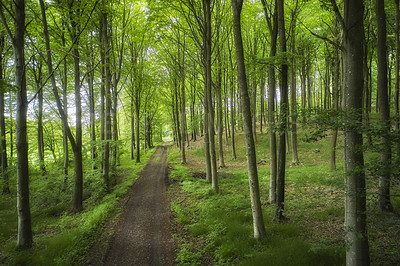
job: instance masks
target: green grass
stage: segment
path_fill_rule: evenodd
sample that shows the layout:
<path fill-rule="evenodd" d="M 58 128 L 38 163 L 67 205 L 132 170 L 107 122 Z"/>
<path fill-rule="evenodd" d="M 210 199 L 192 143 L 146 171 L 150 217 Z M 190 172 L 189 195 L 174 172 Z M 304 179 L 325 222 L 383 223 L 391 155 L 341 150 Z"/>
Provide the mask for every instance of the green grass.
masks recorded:
<path fill-rule="evenodd" d="M 121 166 L 112 174 L 116 179 L 117 184 L 113 187 L 111 192 L 107 193 L 103 184 L 101 175 L 99 171 L 87 170 L 84 176 L 84 211 L 78 214 L 72 213 L 72 194 L 73 178 L 68 179 L 68 185 L 65 190 L 62 169 L 54 167 L 48 171 L 46 177 L 32 171 L 31 178 L 31 206 L 34 243 L 30 250 L 16 251 L 16 233 L 17 225 L 16 198 L 12 195 L 0 198 L 0 264 L 11 265 L 84 265 L 88 264 L 87 252 L 98 236 L 103 225 L 114 211 L 120 198 L 124 196 L 137 179 L 138 175 L 152 154 L 151 150 L 141 156 L 141 163 L 137 164 L 126 158 L 121 157 Z M 86 162 L 85 169 L 91 169 L 90 162 Z M 74 173 L 72 168 L 69 173 Z"/>
<path fill-rule="evenodd" d="M 311 143 L 300 142 L 299 147 L 300 165 L 290 165 L 291 155 L 287 155 L 285 212 L 290 221 L 283 223 L 274 222 L 275 206 L 267 203 L 269 182 L 269 146 L 267 134 L 258 135 L 257 150 L 257 161 L 266 161 L 258 169 L 264 220 L 267 232 L 267 238 L 257 242 L 253 237 L 252 216 L 251 212 L 243 135 L 238 134 L 236 143 L 238 157 L 236 161 L 226 160 L 229 168 L 221 170 L 230 174 L 219 178 L 220 193 L 216 194 L 205 180 L 190 176 L 192 172 L 205 171 L 199 162 L 203 158 L 204 150 L 203 145 L 198 145 L 198 149 L 189 150 L 188 155 L 196 158 L 195 168 L 191 169 L 180 164 L 178 149 L 170 150 L 169 159 L 172 168 L 171 175 L 174 180 L 172 191 L 172 210 L 183 229 L 184 234 L 175 234 L 181 246 L 177 261 L 180 265 L 212 264 L 217 265 L 343 265 L 345 261 L 345 253 L 343 223 L 344 217 L 344 193 L 343 150 L 339 145 L 337 152 L 337 170 L 331 172 L 329 163 L 330 153 L 330 137 Z M 392 214 L 379 213 L 373 197 L 377 185 L 375 179 L 368 179 L 368 210 L 368 227 L 370 239 L 371 261 L 376 263 L 380 261 L 388 261 L 387 265 L 398 265 L 400 258 L 396 245 L 399 235 L 398 225 L 400 221 L 398 211 L 400 199 L 393 196 L 393 204 L 397 210 Z M 231 146 L 227 145 L 224 150 L 225 158 L 230 158 Z M 399 187 L 394 185 L 392 193 L 399 194 Z M 369 154 L 365 157 L 367 162 L 375 157 Z M 387 245 L 391 248 L 382 253 L 382 249 Z"/>

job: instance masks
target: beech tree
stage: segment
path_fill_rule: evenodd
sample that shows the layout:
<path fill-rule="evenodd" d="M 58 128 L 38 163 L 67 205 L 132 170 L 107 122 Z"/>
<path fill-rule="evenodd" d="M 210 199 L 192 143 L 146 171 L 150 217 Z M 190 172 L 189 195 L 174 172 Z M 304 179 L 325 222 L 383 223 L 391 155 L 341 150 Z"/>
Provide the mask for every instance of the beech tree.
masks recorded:
<path fill-rule="evenodd" d="M 285 182 L 286 160 L 286 139 L 287 129 L 288 107 L 288 66 L 285 59 L 282 64 L 280 69 L 281 73 L 280 78 L 280 98 L 281 96 L 280 105 L 279 130 L 279 149 L 278 166 L 277 181 L 276 200 L 277 206 L 275 216 L 278 220 L 284 220 L 285 218 L 283 214 L 284 208 Z M 284 9 L 284 0 L 277 0 L 277 21 L 278 27 L 279 45 L 280 51 L 284 57 L 287 50 L 286 49 L 286 34 L 285 30 Z"/>
<path fill-rule="evenodd" d="M 3 73 L 4 57 L 3 53 L 5 53 L 5 36 L 0 32 L 0 139 L 1 137 L 0 144 L 0 150 L 1 170 L 1 174 L 3 181 L 2 194 L 10 194 L 9 179 L 8 170 L 7 147 L 5 117 L 5 97 L 4 99 L 5 94 L 4 89 L 5 91 L 5 82 L 3 78 Z"/>
<path fill-rule="evenodd" d="M 16 138 L 17 158 L 17 199 L 18 221 L 18 233 L 17 244 L 18 248 L 22 249 L 31 248 L 33 240 L 32 234 L 29 187 L 29 175 L 28 152 L 27 129 L 27 110 L 28 106 L 26 85 L 25 58 L 24 50 L 25 46 L 25 0 L 16 0 L 14 3 L 14 34 L 9 26 L 3 10 L 3 4 L 0 4 L 0 15 L 4 26 L 12 42 L 14 52 L 15 68 L 15 86 L 17 90 Z"/>
<path fill-rule="evenodd" d="M 347 247 L 346 252 L 346 265 L 369 265 L 369 250 L 366 223 L 366 201 L 364 159 L 362 148 L 363 141 L 362 136 L 359 130 L 355 125 L 361 124 L 362 120 L 363 71 L 362 67 L 363 61 L 363 51 L 364 29 L 363 21 L 364 9 L 363 1 L 347 0 L 344 1 L 343 12 L 343 18 L 334 0 L 331 0 L 332 6 L 343 30 L 342 40 L 343 76 L 343 108 L 346 114 L 346 118 L 344 132 L 344 150 L 345 180 L 346 199 L 345 200 L 345 223 L 346 243 Z"/>
<path fill-rule="evenodd" d="M 242 39 L 240 20 L 240 16 L 243 4 L 243 0 L 232 0 L 233 28 L 234 36 L 237 67 L 238 82 L 240 90 L 241 100 L 243 111 L 244 128 L 246 136 L 246 150 L 248 169 L 251 203 L 253 219 L 254 238 L 259 239 L 266 237 L 266 233 L 262 214 L 260 196 L 255 148 L 252 125 L 252 120 L 250 106 L 250 102 L 247 85 Z"/>
<path fill-rule="evenodd" d="M 390 136 L 389 135 L 391 126 L 390 115 L 390 109 L 388 93 L 388 76 L 387 69 L 388 65 L 387 58 L 386 25 L 385 0 L 377 0 L 375 4 L 377 24 L 377 65 L 378 69 L 377 84 L 377 92 L 379 93 L 378 104 L 381 117 L 381 123 L 383 130 L 383 135 L 381 138 L 382 149 L 381 156 L 382 169 L 379 179 L 379 205 L 381 210 L 386 211 L 392 211 L 393 209 L 390 199 L 390 182 L 392 157 Z"/>

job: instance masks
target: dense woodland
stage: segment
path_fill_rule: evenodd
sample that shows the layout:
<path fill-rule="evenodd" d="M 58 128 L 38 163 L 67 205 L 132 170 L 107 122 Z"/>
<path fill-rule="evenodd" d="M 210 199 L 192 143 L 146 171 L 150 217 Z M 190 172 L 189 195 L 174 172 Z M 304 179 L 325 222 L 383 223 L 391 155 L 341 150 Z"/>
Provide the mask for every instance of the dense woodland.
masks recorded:
<path fill-rule="evenodd" d="M 76 231 L 77 235 L 93 234 L 112 212 L 104 209 L 111 208 L 133 183 L 133 179 L 126 183 L 123 178 L 130 164 L 129 173 L 138 173 L 156 145 L 169 142 L 179 150 L 179 164 L 186 165 L 194 149 L 201 152 L 202 170 L 214 197 L 224 193 L 226 178 L 222 173 L 240 163 L 246 171 L 248 208 L 251 212 L 252 238 L 262 242 L 270 236 L 269 221 L 263 215 L 264 205 L 273 206 L 274 223 L 291 222 L 286 210 L 286 172 L 302 168 L 311 157 L 303 147 L 311 148 L 324 140 L 327 159 L 318 163 L 326 166 L 324 176 L 333 173 L 340 178 L 344 228 L 343 243 L 347 265 L 370 265 L 370 245 L 367 231 L 367 199 L 374 201 L 373 209 L 398 217 L 399 209 L 400 113 L 400 19 L 399 0 L 248 0 L 168 0 L 137 1 L 131 0 L 0 0 L 0 155 L 1 159 L 0 234 L 0 262 L 10 263 L 9 257 L 50 246 L 48 236 L 70 227 L 68 223 L 84 224 L 87 231 Z M 52 225 L 38 226 L 50 219 Z M 55 264 L 63 264 L 63 258 Z"/>

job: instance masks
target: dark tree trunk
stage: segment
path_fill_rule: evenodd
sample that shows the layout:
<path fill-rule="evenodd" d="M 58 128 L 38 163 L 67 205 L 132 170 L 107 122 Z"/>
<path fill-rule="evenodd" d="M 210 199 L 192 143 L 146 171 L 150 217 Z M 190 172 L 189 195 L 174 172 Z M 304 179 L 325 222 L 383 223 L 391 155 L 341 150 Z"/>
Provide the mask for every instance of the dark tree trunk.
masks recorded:
<path fill-rule="evenodd" d="M 135 142 L 135 117 L 134 110 L 133 99 L 131 99 L 130 109 L 131 123 L 131 139 L 130 152 L 131 160 L 134 160 L 134 156 Z"/>
<path fill-rule="evenodd" d="M 88 98 L 89 102 L 90 129 L 91 147 L 91 157 L 92 161 L 93 169 L 97 169 L 96 162 L 97 157 L 96 140 L 96 123 L 95 110 L 94 89 L 94 73 L 92 69 L 94 63 L 90 62 L 87 67 L 89 72 L 87 80 L 88 86 L 89 96 L 88 94 L 89 100 Z"/>
<path fill-rule="evenodd" d="M 217 102 L 217 116 L 218 134 L 218 138 L 219 144 L 218 142 L 219 160 L 219 168 L 224 168 L 225 166 L 223 148 L 223 125 L 222 92 L 222 63 L 220 47 L 218 45 L 217 56 L 218 65 L 217 76 L 217 84 L 216 88 Z"/>
<path fill-rule="evenodd" d="M 112 106 L 111 83 L 111 73 L 110 50 L 110 39 L 108 25 L 108 15 L 105 10 L 102 12 L 102 19 L 101 23 L 103 24 L 102 29 L 102 34 L 104 49 L 104 53 L 105 61 L 104 59 L 105 81 L 105 108 L 104 113 L 105 117 L 104 122 L 105 122 L 104 129 L 104 140 L 105 140 L 103 156 L 103 180 L 108 190 L 111 184 L 110 175 L 110 155 L 111 151 L 112 129 L 112 123 L 111 110 Z M 104 9 L 107 7 L 103 6 Z"/>
<path fill-rule="evenodd" d="M 364 32 L 363 21 L 363 13 L 364 7 L 362 1 L 344 0 L 344 18 L 341 17 L 339 11 L 336 12 L 343 26 L 343 47 L 342 51 L 343 55 L 343 105 L 346 115 L 344 134 L 344 160 L 346 176 L 345 181 L 346 196 L 345 211 L 346 255 L 346 261 L 347 265 L 370 265 L 367 231 L 366 224 L 366 200 L 364 162 L 363 151 L 362 147 L 363 143 L 362 135 L 357 128 L 354 128 L 353 124 L 361 124 L 362 120 L 363 72 L 362 66 L 363 62 L 363 36 Z"/>
<path fill-rule="evenodd" d="M 25 39 L 25 0 L 15 0 L 14 15 L 14 36 L 13 36 L 4 16 L 2 4 L 0 7 L 0 13 L 3 24 L 9 34 L 13 45 L 15 65 L 15 85 L 17 92 L 16 136 L 17 160 L 17 200 L 18 222 L 18 229 L 17 246 L 21 249 L 26 249 L 31 247 L 33 242 L 32 233 L 30 205 L 29 192 L 29 177 L 28 154 L 27 127 L 27 108 L 28 106 L 26 84 L 25 61 L 24 49 Z"/>
<path fill-rule="evenodd" d="M 232 147 L 232 159 L 235 160 L 236 160 L 237 156 L 236 157 L 235 138 L 235 123 L 236 125 L 235 116 L 235 106 L 234 101 L 235 95 L 234 84 L 234 80 L 233 73 L 230 79 L 231 97 L 230 103 L 231 125 Z M 234 70 L 232 58 L 232 48 L 230 47 L 229 40 L 228 41 L 229 56 L 230 62 L 230 67 L 232 74 Z"/>
<path fill-rule="evenodd" d="M 45 175 L 46 171 L 44 159 L 44 145 L 43 124 L 43 89 L 41 89 L 42 83 L 42 63 L 38 61 L 38 67 L 37 86 L 39 90 L 38 93 L 38 126 L 37 130 L 38 144 L 38 155 L 39 159 L 40 169 L 43 175 Z"/>
<path fill-rule="evenodd" d="M 290 89 L 291 95 L 291 124 L 292 158 L 292 164 L 296 165 L 300 163 L 298 156 L 298 152 L 297 129 L 297 116 L 298 118 L 297 109 L 297 102 L 296 71 L 296 57 L 297 56 L 293 56 L 292 60 L 291 73 L 291 91 Z M 291 51 L 293 55 L 297 54 L 296 53 L 296 46 L 295 42 L 296 38 L 296 31 L 297 11 L 297 7 L 298 1 L 296 1 L 296 8 L 292 12 L 292 20 Z"/>
<path fill-rule="evenodd" d="M 285 218 L 283 214 L 284 210 L 285 182 L 286 154 L 286 140 L 287 130 L 288 108 L 288 66 L 285 62 L 281 66 L 280 89 L 280 95 L 281 99 L 280 103 L 279 140 L 279 147 L 278 168 L 277 181 L 276 202 L 277 204 L 275 216 L 277 220 L 284 220 Z M 279 40 L 280 52 L 284 54 L 286 53 L 286 36 L 285 31 L 284 8 L 284 0 L 277 0 L 277 22 L 278 26 Z"/>
<path fill-rule="evenodd" d="M 258 177 L 256 156 L 255 147 L 253 136 L 252 122 L 250 102 L 247 85 L 242 38 L 240 19 L 241 9 L 242 11 L 243 0 L 232 0 L 233 26 L 237 65 L 238 85 L 239 83 L 243 114 L 244 126 L 246 138 L 246 151 L 248 167 L 249 183 L 253 220 L 254 238 L 261 239 L 266 237 L 266 232 L 262 214 Z"/>
<path fill-rule="evenodd" d="M 212 26 L 211 17 L 211 0 L 203 0 L 203 9 L 205 22 L 204 25 L 204 36 L 205 76 L 205 95 L 207 104 L 208 112 L 208 125 L 209 149 L 211 169 L 211 176 L 212 186 L 214 190 L 218 192 L 219 189 L 218 186 L 217 167 L 215 145 L 214 116 L 214 110 L 212 96 L 212 78 L 211 74 L 212 62 L 212 34 L 211 30 Z"/>
<path fill-rule="evenodd" d="M 395 1 L 396 11 L 396 18 L 395 39 L 395 95 L 394 104 L 395 108 L 396 124 L 396 130 L 399 135 L 400 131 L 400 109 L 399 105 L 400 87 L 400 13 L 399 0 L 393 0 Z M 399 157 L 400 149 L 400 140 L 398 140 L 397 143 L 397 154 Z"/>
<path fill-rule="evenodd" d="M 69 158 L 68 131 L 69 130 L 67 124 L 63 123 L 63 143 L 64 165 L 63 163 L 64 171 L 64 191 L 67 187 L 68 177 Z M 63 101 L 64 111 L 63 111 L 67 120 L 68 114 L 68 78 L 67 61 L 66 56 L 63 61 L 63 77 L 62 82 L 63 92 Z M 63 33 L 61 37 L 62 39 L 62 44 L 65 49 L 66 47 L 66 42 L 64 34 Z"/>
<path fill-rule="evenodd" d="M 0 92 L 0 139 L 1 137 L 0 144 L 1 174 L 3 181 L 2 194 L 9 194 L 10 192 L 9 182 L 8 169 L 7 151 L 6 138 L 5 115 L 5 105 L 4 92 Z M 3 67 L 4 61 L 3 63 L 4 40 L 5 40 L 4 36 L 0 36 L 0 83 L 3 79 Z M 10 115 L 11 117 L 11 112 Z"/>
<path fill-rule="evenodd" d="M 382 147 L 381 158 L 382 167 L 381 174 L 379 178 L 379 206 L 382 211 L 392 211 L 393 209 L 390 199 L 390 191 L 391 161 L 392 159 L 390 133 L 391 124 L 390 117 L 390 109 L 388 91 L 388 75 L 387 70 L 388 64 L 387 60 L 386 35 L 386 16 L 384 6 L 384 0 L 376 0 L 375 5 L 376 9 L 377 29 L 377 65 L 378 69 L 377 84 L 377 89 L 379 93 L 379 100 L 378 102 L 381 119 L 382 128 L 383 128 L 381 140 Z"/>

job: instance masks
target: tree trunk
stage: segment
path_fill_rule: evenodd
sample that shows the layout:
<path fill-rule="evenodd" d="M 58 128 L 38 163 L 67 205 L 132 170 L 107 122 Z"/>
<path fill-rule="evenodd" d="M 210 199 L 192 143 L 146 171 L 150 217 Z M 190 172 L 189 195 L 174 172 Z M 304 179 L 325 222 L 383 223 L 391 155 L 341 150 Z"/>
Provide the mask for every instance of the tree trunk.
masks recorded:
<path fill-rule="evenodd" d="M 131 99 L 130 109 L 131 123 L 131 143 L 130 152 L 131 160 L 134 160 L 134 156 L 135 142 L 135 121 L 134 112 L 133 99 Z"/>
<path fill-rule="evenodd" d="M 339 50 L 336 46 L 334 49 L 334 56 L 332 64 L 333 64 L 333 82 L 332 86 L 333 110 L 336 111 L 339 109 L 339 98 L 340 76 L 340 69 Z M 330 160 L 330 169 L 332 170 L 336 170 L 336 149 L 337 143 L 338 129 L 335 127 L 332 131 L 331 147 Z M 338 35 L 338 32 L 336 32 L 336 35 Z"/>
<path fill-rule="evenodd" d="M 185 40 L 183 41 L 182 62 L 181 59 L 181 52 L 180 48 L 181 44 L 179 42 L 178 45 L 178 57 L 180 69 L 181 83 L 181 133 L 182 131 L 181 138 L 181 160 L 182 164 L 186 164 L 186 153 L 185 149 L 186 149 L 185 145 L 186 137 L 186 102 L 185 71 Z"/>
<path fill-rule="evenodd" d="M 353 125 L 362 123 L 362 101 L 363 79 L 363 71 L 362 67 L 363 61 L 363 11 L 364 9 L 362 1 L 344 0 L 344 17 L 342 21 L 343 29 L 343 47 L 342 51 L 343 55 L 343 104 L 346 115 L 344 134 L 344 160 L 346 177 L 345 182 L 346 195 L 345 212 L 346 254 L 346 261 L 347 265 L 370 265 L 367 231 L 366 226 L 366 200 L 364 162 L 362 145 L 363 145 L 362 134 Z"/>
<path fill-rule="evenodd" d="M 137 95 L 135 103 L 135 118 L 136 122 L 135 126 L 136 142 L 136 163 L 140 163 L 140 108 L 139 99 L 138 95 Z"/>
<path fill-rule="evenodd" d="M 242 11 L 243 0 L 232 0 L 233 26 L 234 37 L 237 62 L 237 68 L 238 82 L 241 93 L 241 99 L 243 112 L 244 126 L 246 138 L 246 151 L 248 167 L 249 182 L 251 203 L 253 217 L 254 239 L 266 238 L 266 232 L 262 214 L 260 195 L 259 188 L 257 167 L 255 145 L 253 135 L 250 101 L 247 86 L 242 37 L 240 19 L 241 9 Z"/>
<path fill-rule="evenodd" d="M 275 67 L 272 65 L 268 67 L 268 85 L 269 89 L 268 94 L 268 106 L 269 104 L 268 116 L 270 135 L 270 174 L 269 197 L 269 203 L 276 203 L 276 189 L 277 167 L 277 158 L 276 141 L 275 118 L 275 108 L 276 86 Z M 275 0 L 275 8 L 274 13 L 270 15 L 266 6 L 266 0 L 261 0 L 264 8 L 264 13 L 268 24 L 268 28 L 271 36 L 270 51 L 270 58 L 276 57 L 277 43 L 278 32 L 277 15 L 277 5 Z"/>
<path fill-rule="evenodd" d="M 220 47 L 218 45 L 217 52 L 217 59 L 218 63 L 217 78 L 216 92 L 217 98 L 217 116 L 218 134 L 218 138 L 219 144 L 218 142 L 219 158 L 219 168 L 224 168 L 225 166 L 223 148 L 223 124 L 222 93 L 222 64 Z"/>
<path fill-rule="evenodd" d="M 234 102 L 235 96 L 234 83 L 234 79 L 233 72 L 234 70 L 232 58 L 232 48 L 230 47 L 229 38 L 228 41 L 229 56 L 230 62 L 230 67 L 232 75 L 230 79 L 231 97 L 230 104 L 231 124 L 232 147 L 232 159 L 236 161 L 237 155 L 236 157 L 235 138 L 235 123 L 236 125 L 235 116 L 235 106 Z"/>
<path fill-rule="evenodd" d="M 283 214 L 284 208 L 285 180 L 286 154 L 286 141 L 287 129 L 288 107 L 288 66 L 285 62 L 281 66 L 280 89 L 280 98 L 281 96 L 280 106 L 279 147 L 278 168 L 277 183 L 276 200 L 277 206 L 275 216 L 280 221 L 285 219 Z M 285 32 L 284 9 L 284 0 L 277 0 L 277 20 L 279 37 L 280 51 L 282 54 L 286 54 L 286 36 Z"/>
<path fill-rule="evenodd" d="M 214 110 L 212 96 L 212 75 L 211 77 L 212 69 L 212 34 L 211 30 L 212 26 L 211 17 L 211 0 L 203 0 L 203 9 L 205 21 L 204 28 L 204 36 L 205 76 L 205 93 L 208 111 L 208 122 L 209 148 L 211 168 L 211 173 L 212 187 L 217 193 L 219 189 L 218 186 L 217 167 L 215 146 L 214 115 Z"/>
<path fill-rule="evenodd" d="M 375 8 L 376 6 L 377 32 L 377 65 L 378 69 L 377 84 L 377 89 L 379 93 L 379 100 L 378 102 L 381 119 L 381 125 L 383 129 L 381 139 L 382 148 L 381 159 L 382 168 L 380 172 L 381 174 L 379 178 L 379 206 L 382 211 L 392 211 L 393 209 L 390 199 L 390 191 L 391 161 L 392 159 L 390 133 L 391 124 L 390 117 L 390 109 L 388 93 L 388 84 L 387 61 L 386 34 L 386 16 L 384 6 L 384 0 L 376 0 Z"/>
<path fill-rule="evenodd" d="M 8 171 L 7 149 L 6 140 L 5 114 L 4 91 L 0 91 L 0 139 L 1 137 L 0 144 L 1 174 L 3 181 L 2 194 L 10 194 L 9 180 Z M 2 34 L 0 37 L 0 82 L 4 81 L 3 80 L 3 53 L 4 49 L 5 39 Z M 11 112 L 10 115 L 11 117 Z"/>
<path fill-rule="evenodd" d="M 104 146 L 103 159 L 103 181 L 107 189 L 109 189 L 111 184 L 110 175 L 110 157 L 111 149 L 112 129 L 112 125 L 111 110 L 112 106 L 111 83 L 111 78 L 110 46 L 110 39 L 108 25 L 108 15 L 104 9 L 103 11 L 101 24 L 103 24 L 102 29 L 102 35 L 104 48 L 105 66 L 104 64 L 105 76 L 105 108 L 104 115 L 105 113 L 104 138 L 105 142 Z M 105 10 L 106 6 L 103 6 Z"/>
<path fill-rule="evenodd" d="M 64 171 L 64 189 L 68 188 L 67 187 L 68 177 L 69 157 L 68 136 L 68 129 L 69 131 L 67 124 L 63 123 L 63 143 L 64 165 L 63 163 Z M 63 79 L 62 83 L 63 91 L 63 103 L 65 116 L 67 119 L 68 115 L 68 76 L 67 61 L 66 56 L 63 61 L 64 68 L 63 69 Z M 65 49 L 66 47 L 66 42 L 64 34 L 62 34 L 62 44 Z"/>
<path fill-rule="evenodd" d="M 400 11 L 399 0 L 394 0 L 396 8 L 396 12 L 395 45 L 395 97 L 394 102 L 395 108 L 396 126 L 396 130 L 399 135 L 400 131 L 400 109 L 399 105 L 400 87 Z M 397 153 L 399 157 L 400 149 L 400 140 L 398 140 L 397 143 Z"/>
<path fill-rule="evenodd" d="M 91 154 L 92 164 L 93 169 L 97 169 L 96 162 L 97 157 L 96 140 L 96 123 L 95 110 L 94 89 L 94 73 L 92 69 L 93 68 L 93 64 L 94 63 L 90 62 L 87 67 L 90 72 L 87 79 L 89 95 L 89 101 L 90 123 L 90 127 L 91 149 Z"/>
<path fill-rule="evenodd" d="M 27 127 L 27 109 L 28 105 L 27 98 L 26 81 L 24 48 L 25 40 L 25 0 L 15 0 L 14 27 L 14 37 L 12 35 L 5 18 L 2 5 L 0 5 L 0 13 L 3 24 L 9 34 L 12 41 L 15 64 L 15 85 L 17 92 L 16 136 L 17 160 L 17 200 L 18 222 L 18 230 L 17 245 L 19 249 L 26 249 L 31 247 L 33 242 L 32 233 L 30 205 L 29 192 L 29 177 L 28 154 Z"/>
<path fill-rule="evenodd" d="M 42 63 L 38 61 L 38 67 L 37 86 L 39 90 L 38 93 L 38 126 L 37 130 L 38 144 L 38 153 L 40 168 L 42 175 L 46 175 L 46 171 L 44 159 L 44 145 L 43 124 L 43 89 L 41 89 L 42 83 Z"/>
<path fill-rule="evenodd" d="M 297 165 L 299 164 L 298 152 L 297 129 L 297 99 L 296 75 L 296 57 L 297 56 L 293 56 L 292 60 L 291 73 L 291 124 L 292 158 L 292 164 Z M 291 50 L 292 54 L 295 55 L 296 53 L 296 47 L 295 43 L 296 37 L 296 31 L 297 11 L 297 7 L 298 1 L 296 1 L 296 8 L 292 12 L 292 21 Z"/>

